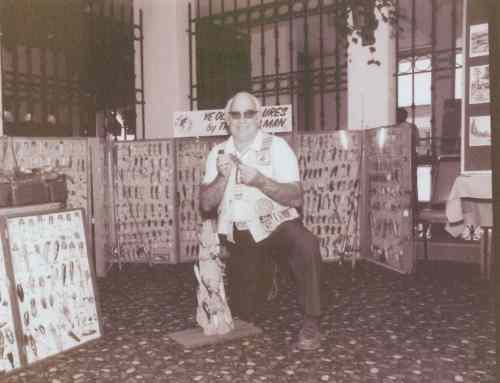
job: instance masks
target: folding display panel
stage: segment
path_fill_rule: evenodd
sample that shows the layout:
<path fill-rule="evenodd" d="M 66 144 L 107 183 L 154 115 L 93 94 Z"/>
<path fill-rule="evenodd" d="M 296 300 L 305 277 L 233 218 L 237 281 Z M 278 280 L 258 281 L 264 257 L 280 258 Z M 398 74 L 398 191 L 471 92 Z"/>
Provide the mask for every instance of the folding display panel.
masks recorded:
<path fill-rule="evenodd" d="M 362 133 L 358 132 L 337 131 L 333 133 L 319 134 L 303 134 L 295 136 L 295 144 L 304 192 L 303 221 L 306 227 L 319 238 L 321 254 L 324 261 L 359 256 L 359 200 L 361 176 L 362 142 Z"/>
<path fill-rule="evenodd" d="M 9 145 L 8 141 L 11 139 L 17 162 L 20 167 L 27 169 L 50 167 L 67 176 L 67 184 L 68 192 L 67 207 L 74 208 L 84 208 L 89 211 L 90 195 L 88 142 L 87 139 L 77 138 L 35 138 L 13 137 L 6 140 L 2 140 L 2 145 Z M 12 156 L 8 156 L 7 163 L 1 165 L 4 168 L 12 168 L 13 164 L 13 160 Z"/>
<path fill-rule="evenodd" d="M 413 185 L 415 177 L 413 173 L 411 137 L 412 133 L 410 129 L 394 127 L 384 127 L 364 131 L 363 150 L 364 159 L 362 180 L 363 212 L 361 217 L 362 229 L 362 258 L 402 273 L 409 273 L 413 271 L 415 262 L 413 237 L 414 233 L 413 210 L 415 194 Z"/>
<path fill-rule="evenodd" d="M 226 137 L 213 137 L 113 142 L 100 139 L 12 138 L 18 162 L 25 168 L 52 166 L 68 176 L 69 207 L 84 207 L 91 215 L 93 250 L 100 275 L 105 275 L 106 264 L 139 263 L 170 263 L 195 261 L 198 253 L 198 227 L 202 220 L 199 204 L 199 186 L 203 177 L 206 158 L 210 149 Z M 381 217 L 388 214 L 376 201 L 384 190 L 413 190 L 409 183 L 410 163 L 403 163 L 402 159 L 410 150 L 409 138 L 395 127 L 365 131 L 341 131 L 317 134 L 282 135 L 295 150 L 304 187 L 303 221 L 306 227 L 320 238 L 322 260 L 356 259 L 364 245 L 363 257 L 403 272 L 409 272 L 412 263 L 411 256 L 381 256 L 380 251 L 390 254 L 389 247 L 398 249 L 406 254 L 405 245 L 411 225 L 406 225 L 407 216 L 381 224 Z M 381 178 L 376 174 L 398 168 L 400 179 L 385 180 L 382 187 Z M 412 218 L 410 199 L 403 201 L 399 209 Z M 388 137 L 381 148 L 379 132 L 384 132 Z M 390 224 L 393 235 L 392 246 L 387 245 Z M 0 140 L 0 145 L 6 145 L 7 140 Z M 379 223 L 369 227 L 366 222 Z M 366 188 L 367 183 L 377 187 Z M 8 162 L 2 166 L 8 168 Z"/>
<path fill-rule="evenodd" d="M 176 231 L 175 174 L 176 170 L 175 159 L 175 146 L 173 140 L 145 140 L 137 141 L 114 143 L 112 150 L 112 174 L 114 230 L 116 238 L 115 248 L 109 261 L 115 263 L 173 263 L 177 261 L 176 250 Z"/>
<path fill-rule="evenodd" d="M 198 239 L 199 231 L 202 221 L 201 212 L 199 206 L 199 188 L 204 176 L 206 159 L 211 149 L 217 144 L 224 141 L 228 137 L 205 137 L 200 139 L 196 138 L 190 138 L 176 139 L 176 174 L 175 178 L 177 206 L 178 234 L 178 244 L 179 262 L 186 262 L 198 260 L 199 241 Z"/>
<path fill-rule="evenodd" d="M 74 348 L 98 338 L 102 335 L 94 270 L 89 253 L 85 216 L 82 209 L 74 209 L 46 213 L 1 217 L 1 231 L 6 260 L 6 274 L 10 279 L 13 297 L 15 297 L 14 311 L 17 339 L 22 339 L 20 346 L 21 363 L 23 367 Z"/>

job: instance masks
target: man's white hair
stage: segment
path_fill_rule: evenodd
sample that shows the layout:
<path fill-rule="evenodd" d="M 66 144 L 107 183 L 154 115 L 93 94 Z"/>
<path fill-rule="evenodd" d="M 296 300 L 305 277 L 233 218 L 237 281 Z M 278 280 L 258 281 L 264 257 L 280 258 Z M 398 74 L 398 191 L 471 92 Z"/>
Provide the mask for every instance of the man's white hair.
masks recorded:
<path fill-rule="evenodd" d="M 230 117 L 229 113 L 231 109 L 231 107 L 233 102 L 236 97 L 244 95 L 249 97 L 254 103 L 256 107 L 256 111 L 258 112 L 258 116 L 260 116 L 262 110 L 262 106 L 260 100 L 252 94 L 248 92 L 238 92 L 231 98 L 230 98 L 226 104 L 224 111 L 224 116 L 225 120 L 229 125 Z"/>

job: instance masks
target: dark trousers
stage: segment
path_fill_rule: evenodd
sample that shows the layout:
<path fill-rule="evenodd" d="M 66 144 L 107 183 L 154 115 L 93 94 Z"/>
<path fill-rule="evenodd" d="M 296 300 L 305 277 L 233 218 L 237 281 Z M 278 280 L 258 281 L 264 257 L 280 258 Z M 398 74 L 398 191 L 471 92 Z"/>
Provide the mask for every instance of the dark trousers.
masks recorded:
<path fill-rule="evenodd" d="M 296 219 L 282 223 L 268 238 L 256 244 L 248 230 L 240 231 L 235 229 L 234 234 L 235 243 L 224 241 L 230 253 L 228 264 L 229 290 L 230 306 L 233 314 L 245 320 L 250 318 L 258 307 L 259 300 L 263 294 L 261 281 L 266 274 L 272 273 L 268 259 L 270 254 L 279 254 L 287 258 L 297 285 L 297 299 L 305 315 L 320 316 L 320 275 L 321 259 L 318 238 L 304 227 L 300 219 Z"/>

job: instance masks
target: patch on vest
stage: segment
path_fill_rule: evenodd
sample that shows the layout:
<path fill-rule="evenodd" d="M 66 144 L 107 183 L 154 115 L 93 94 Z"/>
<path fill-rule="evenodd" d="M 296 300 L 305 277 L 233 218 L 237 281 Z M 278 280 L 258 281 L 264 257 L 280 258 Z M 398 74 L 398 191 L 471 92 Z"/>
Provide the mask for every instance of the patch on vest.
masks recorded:
<path fill-rule="evenodd" d="M 262 198 L 256 201 L 256 206 L 255 208 L 258 216 L 263 216 L 271 214 L 273 209 L 273 206 L 272 201 L 266 198 Z"/>
<path fill-rule="evenodd" d="M 267 232 L 273 232 L 276 227 L 278 226 L 278 222 L 277 222 L 274 220 L 272 215 L 265 215 L 267 216 L 263 216 L 259 217 L 260 220 L 264 228 Z"/>

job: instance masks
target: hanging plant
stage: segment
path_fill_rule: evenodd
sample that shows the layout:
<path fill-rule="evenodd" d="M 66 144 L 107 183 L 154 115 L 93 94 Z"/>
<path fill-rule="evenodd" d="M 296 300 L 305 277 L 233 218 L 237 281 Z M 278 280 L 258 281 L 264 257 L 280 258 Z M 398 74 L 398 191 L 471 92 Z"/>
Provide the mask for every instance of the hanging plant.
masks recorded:
<path fill-rule="evenodd" d="M 380 61 L 375 59 L 374 55 L 376 51 L 375 45 L 376 43 L 375 32 L 379 26 L 380 22 L 387 23 L 398 28 L 397 0 L 337 0 L 336 5 L 336 20 L 335 24 L 337 32 L 346 37 L 347 44 L 353 43 L 368 47 L 370 53 L 372 57 L 367 63 L 370 65 L 381 65 Z"/>

